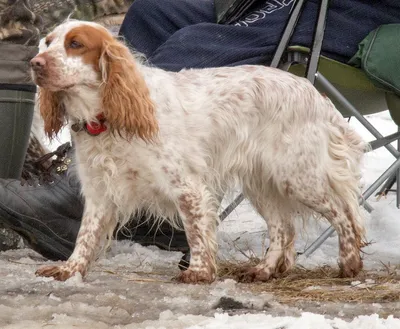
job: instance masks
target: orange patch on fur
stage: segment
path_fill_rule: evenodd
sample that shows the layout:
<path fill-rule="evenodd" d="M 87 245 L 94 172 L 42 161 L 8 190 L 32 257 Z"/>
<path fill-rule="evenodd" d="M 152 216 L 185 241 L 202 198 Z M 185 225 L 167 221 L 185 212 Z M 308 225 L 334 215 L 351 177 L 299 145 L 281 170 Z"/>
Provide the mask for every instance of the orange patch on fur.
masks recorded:
<path fill-rule="evenodd" d="M 158 123 L 155 116 L 155 106 L 150 96 L 150 92 L 143 77 L 136 64 L 134 57 L 126 46 L 115 40 L 103 42 L 103 48 L 100 66 L 102 74 L 105 78 L 105 83 L 102 84 L 102 98 L 103 112 L 105 117 L 110 124 L 112 130 L 118 133 L 124 132 L 128 138 L 135 136 L 147 142 L 151 142 L 157 140 L 158 127 Z"/>
<path fill-rule="evenodd" d="M 81 26 L 73 28 L 67 34 L 64 41 L 64 45 L 66 52 L 68 56 L 81 56 L 85 64 L 91 64 L 96 72 L 100 72 L 99 62 L 102 54 L 103 46 L 104 41 L 113 41 L 113 37 L 106 31 L 102 29 L 86 25 Z M 77 48 L 74 44 L 79 46 Z"/>
<path fill-rule="evenodd" d="M 59 132 L 64 125 L 65 112 L 65 108 L 62 103 L 60 96 L 60 92 L 54 92 L 43 88 L 39 88 L 38 97 L 40 108 L 40 112 L 44 122 L 44 130 L 46 135 L 51 139 Z"/>

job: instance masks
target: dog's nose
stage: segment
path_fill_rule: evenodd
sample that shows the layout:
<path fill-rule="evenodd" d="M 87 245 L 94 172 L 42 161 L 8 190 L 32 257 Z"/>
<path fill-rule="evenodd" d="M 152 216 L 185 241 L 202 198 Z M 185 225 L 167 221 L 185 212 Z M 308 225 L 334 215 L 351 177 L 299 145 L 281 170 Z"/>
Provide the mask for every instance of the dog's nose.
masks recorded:
<path fill-rule="evenodd" d="M 39 70 L 43 68 L 46 64 L 46 60 L 42 57 L 36 56 L 38 57 L 34 57 L 30 62 L 32 69 L 37 70 Z"/>

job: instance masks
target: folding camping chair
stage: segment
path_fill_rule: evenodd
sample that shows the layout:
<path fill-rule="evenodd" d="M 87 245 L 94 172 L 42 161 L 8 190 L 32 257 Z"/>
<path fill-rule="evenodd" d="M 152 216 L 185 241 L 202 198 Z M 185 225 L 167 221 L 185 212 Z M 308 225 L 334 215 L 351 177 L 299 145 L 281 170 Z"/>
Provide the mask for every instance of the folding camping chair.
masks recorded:
<path fill-rule="evenodd" d="M 400 126 L 400 97 L 390 91 L 377 88 L 368 78 L 362 70 L 330 59 L 321 55 L 321 50 L 325 27 L 326 18 L 330 0 L 321 0 L 319 12 L 314 33 L 314 38 L 311 50 L 302 46 L 287 47 L 292 34 L 307 0 L 296 0 L 294 4 L 287 24 L 270 66 L 287 70 L 299 76 L 306 76 L 318 89 L 329 97 L 344 117 L 354 117 L 377 139 L 370 143 L 371 151 L 384 146 L 395 158 L 395 161 L 369 188 L 365 190 L 359 202 L 369 211 L 373 210 L 366 201 L 379 187 L 383 185 L 380 193 L 387 193 L 393 184 L 397 181 L 396 200 L 397 207 L 400 208 L 400 128 L 397 133 L 385 137 L 363 116 L 389 109 L 392 118 L 396 124 Z M 303 252 L 307 256 L 311 255 L 336 230 L 331 226 Z M 225 219 L 245 198 L 241 193 L 220 215 L 221 220 Z M 389 143 L 398 140 L 397 150 Z"/>

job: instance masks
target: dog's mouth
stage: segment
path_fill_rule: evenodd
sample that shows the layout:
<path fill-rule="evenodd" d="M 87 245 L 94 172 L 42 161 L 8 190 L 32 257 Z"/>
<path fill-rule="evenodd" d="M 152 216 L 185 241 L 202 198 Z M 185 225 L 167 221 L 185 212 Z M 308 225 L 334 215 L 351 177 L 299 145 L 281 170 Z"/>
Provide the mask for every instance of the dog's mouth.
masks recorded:
<path fill-rule="evenodd" d="M 75 86 L 75 84 L 64 84 L 56 82 L 51 79 L 45 74 L 41 73 L 33 72 L 32 75 L 34 83 L 40 87 L 46 89 L 53 91 L 58 91 L 67 90 Z"/>
<path fill-rule="evenodd" d="M 34 73 L 33 75 L 32 73 L 34 83 L 39 86 L 41 87 L 45 87 L 48 83 L 47 81 L 48 79 L 44 76 L 41 74 Z"/>

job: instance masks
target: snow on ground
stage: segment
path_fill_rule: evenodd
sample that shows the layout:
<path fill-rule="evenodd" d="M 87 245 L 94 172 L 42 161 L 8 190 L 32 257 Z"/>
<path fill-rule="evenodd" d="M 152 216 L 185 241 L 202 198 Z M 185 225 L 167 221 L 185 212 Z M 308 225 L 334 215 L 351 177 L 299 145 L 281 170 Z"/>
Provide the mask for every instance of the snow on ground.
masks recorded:
<path fill-rule="evenodd" d="M 327 302 L 313 303 L 299 302 L 289 306 L 278 302 L 273 293 L 253 292 L 248 285 L 238 283 L 230 279 L 215 282 L 211 285 L 185 285 L 175 283 L 171 278 L 178 273 L 177 264 L 183 254 L 176 252 L 166 252 L 154 247 L 143 247 L 129 241 L 114 242 L 111 250 L 99 260 L 85 279 L 76 276 L 64 282 L 57 282 L 52 279 L 35 277 L 34 271 L 46 261 L 31 250 L 23 249 L 0 253 L 0 328 L 97 328 L 161 328 L 209 328 L 318 329 L 385 329 L 400 328 L 400 303 L 372 304 L 331 303 Z M 367 216 L 368 239 L 373 242 L 366 250 L 364 261 L 367 269 L 381 269 L 383 264 L 400 265 L 400 210 L 396 209 L 394 194 L 378 201 L 372 197 L 369 202 L 375 210 Z M 220 259 L 243 259 L 242 251 L 260 256 L 263 248 L 269 244 L 265 234 L 266 225 L 254 212 L 245 201 L 219 228 Z M 298 258 L 298 264 L 311 268 L 327 264 L 337 266 L 337 237 L 333 236 L 309 258 Z M 383 149 L 370 153 L 365 160 L 364 181 L 366 186 L 377 178 L 394 160 L 390 153 Z M 328 226 L 323 222 L 311 222 L 309 227 L 302 229 L 296 244 L 297 250 L 302 251 Z M 372 123 L 384 134 L 391 134 L 396 128 L 386 112 L 370 117 Z M 238 310 L 224 310 L 220 298 L 230 298 L 242 305 Z M 355 122 L 360 133 L 369 141 L 373 138 Z M 67 133 L 63 134 L 62 140 L 67 139 Z"/>

